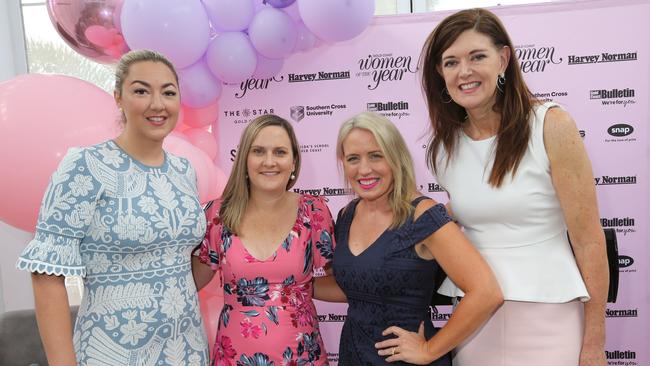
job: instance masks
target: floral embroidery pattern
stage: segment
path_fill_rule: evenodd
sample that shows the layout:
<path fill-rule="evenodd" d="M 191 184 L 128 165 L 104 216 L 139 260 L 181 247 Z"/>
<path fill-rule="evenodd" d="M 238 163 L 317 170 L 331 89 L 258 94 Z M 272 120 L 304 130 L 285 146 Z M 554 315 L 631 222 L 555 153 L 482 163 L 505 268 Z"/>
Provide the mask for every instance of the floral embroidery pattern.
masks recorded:
<path fill-rule="evenodd" d="M 125 154 L 113 141 L 82 149 L 70 149 L 52 176 L 42 202 L 34 238 L 24 250 L 17 263 L 18 268 L 36 272 L 67 276 L 83 276 L 86 292 L 75 323 L 73 339 L 78 364 L 92 364 L 132 366 L 150 364 L 166 364 L 200 366 L 208 364 L 208 348 L 191 272 L 190 252 L 202 239 L 206 225 L 197 197 L 195 182 L 186 177 L 194 177 L 194 172 L 186 160 L 166 154 L 166 163 L 157 168 L 146 167 Z"/>

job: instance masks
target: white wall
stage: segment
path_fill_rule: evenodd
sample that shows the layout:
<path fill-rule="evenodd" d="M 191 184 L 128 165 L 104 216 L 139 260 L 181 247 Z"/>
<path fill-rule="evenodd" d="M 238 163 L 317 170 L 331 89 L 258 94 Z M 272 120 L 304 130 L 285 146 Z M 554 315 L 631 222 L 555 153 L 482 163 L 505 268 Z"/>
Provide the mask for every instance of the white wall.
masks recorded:
<path fill-rule="evenodd" d="M 19 74 L 27 73 L 27 64 L 21 10 L 20 0 L 0 0 L 0 51 L 0 81 L 7 80 Z"/>
<path fill-rule="evenodd" d="M 29 273 L 22 273 L 15 269 L 15 261 L 20 252 L 30 238 L 32 234 L 13 228 L 0 221 L 0 244 L 2 251 L 0 257 L 0 312 L 28 308 L 33 308 L 33 300 Z M 27 73 L 27 66 L 20 0 L 0 0 L 0 51 L 0 82 L 13 78 L 15 75 Z"/>
<path fill-rule="evenodd" d="M 27 271 L 20 271 L 14 267 L 18 257 L 28 242 L 32 238 L 33 234 L 12 227 L 0 220 L 0 242 L 2 246 L 2 254 L 0 257 L 0 291 L 3 302 L 2 303 L 3 311 L 9 311 L 23 309 L 30 309 L 34 307 L 33 296 L 30 275 Z"/>

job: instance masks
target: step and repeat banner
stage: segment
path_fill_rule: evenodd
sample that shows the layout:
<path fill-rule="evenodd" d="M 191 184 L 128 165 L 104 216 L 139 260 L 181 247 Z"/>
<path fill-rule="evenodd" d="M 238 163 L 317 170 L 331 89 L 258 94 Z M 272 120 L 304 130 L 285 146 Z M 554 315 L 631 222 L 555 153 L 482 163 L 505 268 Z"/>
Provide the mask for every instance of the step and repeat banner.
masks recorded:
<path fill-rule="evenodd" d="M 650 208 L 648 177 L 650 146 L 648 142 L 650 63 L 650 4 L 646 1 L 579 1 L 579 2 L 493 8 L 501 18 L 513 39 L 516 53 L 529 86 L 540 100 L 557 102 L 566 108 L 576 120 L 592 161 L 599 202 L 602 226 L 616 229 L 619 251 L 620 283 L 618 301 L 607 305 L 607 358 L 610 365 L 650 365 L 650 319 L 650 298 L 648 268 L 649 251 L 647 221 Z M 341 122 L 362 111 L 369 110 L 383 114 L 395 123 L 409 144 L 416 166 L 418 188 L 423 193 L 441 202 L 447 202 L 447 196 L 427 169 L 425 159 L 428 130 L 427 112 L 420 84 L 418 61 L 423 42 L 438 22 L 450 12 L 402 16 L 380 17 L 356 40 L 330 46 L 325 45 L 306 53 L 293 55 L 287 60 L 281 73 L 272 79 L 251 80 L 224 88 L 220 103 L 219 130 L 220 165 L 227 173 L 231 168 L 239 137 L 248 122 L 261 114 L 274 113 L 291 121 L 299 138 L 303 160 L 300 178 L 294 188 L 295 192 L 326 196 L 334 216 L 353 196 L 345 185 L 335 157 L 336 135 Z M 346 305 L 317 303 L 322 331 L 330 361 L 337 365 L 339 333 L 346 316 Z M 432 320 L 441 326 L 450 317 L 451 307 L 433 308 Z"/>

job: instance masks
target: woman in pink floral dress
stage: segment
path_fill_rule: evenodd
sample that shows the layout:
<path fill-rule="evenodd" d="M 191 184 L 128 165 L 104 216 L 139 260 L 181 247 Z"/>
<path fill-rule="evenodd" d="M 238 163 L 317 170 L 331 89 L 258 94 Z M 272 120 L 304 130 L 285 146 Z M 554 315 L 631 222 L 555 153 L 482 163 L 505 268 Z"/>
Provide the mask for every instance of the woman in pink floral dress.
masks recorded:
<path fill-rule="evenodd" d="M 224 305 L 221 312 L 215 346 L 212 357 L 212 365 L 262 366 L 307 365 L 327 365 L 327 355 L 322 341 L 312 295 L 319 297 L 320 288 L 329 288 L 334 282 L 331 276 L 313 278 L 313 270 L 326 267 L 333 254 L 333 224 L 330 212 L 322 198 L 292 193 L 287 190 L 294 184 L 300 168 L 300 158 L 298 146 L 292 127 L 285 119 L 271 115 L 264 115 L 252 121 L 243 133 L 230 177 L 223 194 L 218 214 L 209 214 L 207 236 L 200 250 L 199 261 L 220 272 L 224 293 Z M 212 276 L 206 266 L 196 265 L 195 276 L 199 288 Z M 314 295 L 314 281 L 319 281 L 319 288 Z"/>

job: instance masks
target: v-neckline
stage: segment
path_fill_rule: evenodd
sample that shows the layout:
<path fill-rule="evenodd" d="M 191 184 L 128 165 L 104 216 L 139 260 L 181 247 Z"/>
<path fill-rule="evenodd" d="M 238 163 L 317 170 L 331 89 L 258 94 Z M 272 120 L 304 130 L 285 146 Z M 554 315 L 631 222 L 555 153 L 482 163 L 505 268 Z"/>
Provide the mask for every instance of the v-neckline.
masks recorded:
<path fill-rule="evenodd" d="M 244 242 L 244 240 L 238 236 L 235 236 L 238 242 L 240 243 L 245 255 L 249 256 L 253 259 L 258 262 L 263 262 L 274 261 L 277 257 L 279 251 L 283 244 L 291 237 L 293 232 L 296 225 L 302 217 L 302 211 L 304 195 L 301 195 L 299 198 L 297 211 L 296 214 L 296 218 L 293 222 L 293 224 L 287 235 L 285 235 L 283 240 L 278 244 L 273 252 L 266 258 L 262 260 L 253 255 L 248 249 Z M 301 234 L 297 232 L 298 236 Z M 293 238 L 290 239 L 293 240 Z"/>
<path fill-rule="evenodd" d="M 350 221 L 348 226 L 347 235 L 347 246 L 348 251 L 354 258 L 358 258 L 375 246 L 378 241 L 391 230 L 390 226 L 382 231 L 380 235 L 373 241 L 363 250 L 357 254 L 353 253 L 353 252 L 350 246 L 350 237 L 352 222 L 354 218 L 358 204 L 361 200 L 358 200 L 353 204 L 352 211 L 350 214 Z"/>

